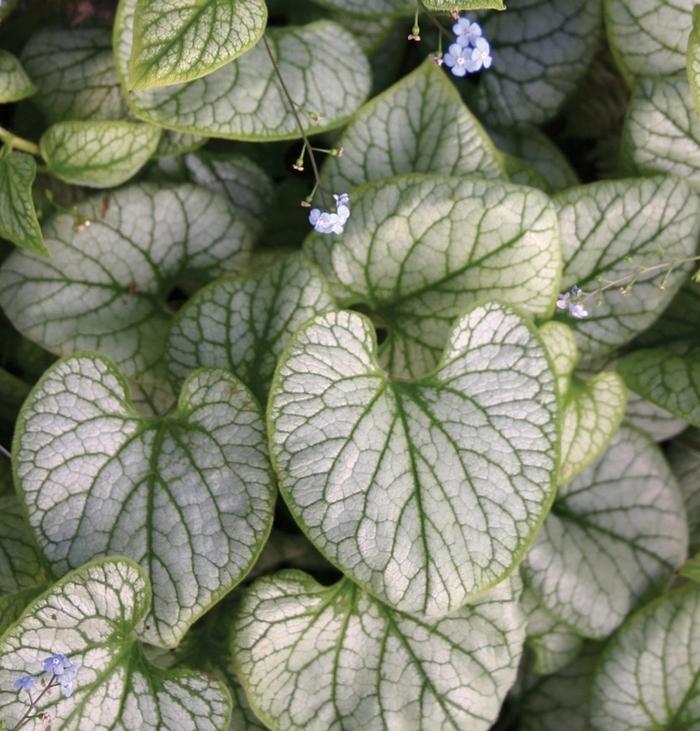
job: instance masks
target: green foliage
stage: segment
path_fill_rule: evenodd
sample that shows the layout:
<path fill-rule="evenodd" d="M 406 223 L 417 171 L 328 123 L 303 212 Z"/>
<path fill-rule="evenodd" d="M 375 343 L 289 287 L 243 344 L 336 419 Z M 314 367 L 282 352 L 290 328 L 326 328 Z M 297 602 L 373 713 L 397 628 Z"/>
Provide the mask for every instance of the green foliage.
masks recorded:
<path fill-rule="evenodd" d="M 693 731 L 699 726 L 700 559 L 700 8 L 691 0 L 127 0 L 0 1 L 0 689 L 0 728 L 16 731 L 296 731 Z"/>

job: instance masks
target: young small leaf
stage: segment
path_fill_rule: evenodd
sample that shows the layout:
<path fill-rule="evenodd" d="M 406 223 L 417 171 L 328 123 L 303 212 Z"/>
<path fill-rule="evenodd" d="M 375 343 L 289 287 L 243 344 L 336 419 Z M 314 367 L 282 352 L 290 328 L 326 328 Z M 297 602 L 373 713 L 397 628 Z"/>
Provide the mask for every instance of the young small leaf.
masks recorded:
<path fill-rule="evenodd" d="M 700 117 L 694 105 L 686 73 L 680 73 L 673 76 L 660 78 L 640 78 L 634 86 L 625 124 L 622 143 L 623 156 L 640 172 L 648 174 L 662 172 L 683 178 L 700 193 Z"/>
<path fill-rule="evenodd" d="M 602 372 L 586 380 L 573 377 L 565 398 L 562 419 L 562 448 L 559 484 L 567 483 L 601 455 L 615 434 L 624 416 L 627 402 L 627 392 L 624 381 L 618 374 L 610 372 Z"/>
<path fill-rule="evenodd" d="M 236 667 L 254 711 L 271 728 L 292 731 L 325 731 L 330 728 L 463 729 L 486 731 L 498 716 L 500 706 L 515 677 L 524 638 L 524 617 L 516 602 L 517 588 L 509 580 L 470 606 L 437 621 L 414 618 L 383 605 L 346 580 L 326 588 L 299 571 L 286 571 L 257 580 L 244 594 L 232 630 L 232 649 Z"/>
<path fill-rule="evenodd" d="M 161 133 L 159 128 L 150 125 L 125 121 L 76 121 L 55 123 L 42 136 L 40 142 L 41 152 L 51 173 L 71 184 L 102 188 L 118 186 L 136 174 L 155 152 Z"/>
<path fill-rule="evenodd" d="M 45 224 L 45 234 L 53 256 L 48 262 L 18 251 L 7 259 L 0 270 L 0 304 L 16 329 L 52 352 L 63 355 L 83 350 L 97 350 L 114 359 L 129 376 L 145 380 L 162 359 L 170 318 L 166 302 L 173 286 L 184 277 L 205 280 L 246 263 L 252 244 L 253 234 L 223 198 L 191 185 L 157 187 L 142 183 L 88 199 L 79 206 L 77 217 L 60 213 Z"/>
<path fill-rule="evenodd" d="M 592 727 L 594 731 L 655 731 L 659 729 L 696 729 L 700 696 L 697 680 L 700 673 L 700 654 L 697 650 L 700 643 L 700 587 L 692 586 L 664 595 L 635 614 L 613 638 L 606 647 L 594 677 L 590 703 Z"/>
<path fill-rule="evenodd" d="M 300 254 L 293 254 L 265 270 L 233 279 L 217 281 L 199 292 L 179 311 L 173 323 L 167 346 L 167 359 L 170 372 L 180 381 L 198 367 L 213 367 L 229 370 L 249 386 L 261 402 L 265 402 L 276 363 L 292 336 L 303 324 L 314 316 L 334 309 L 334 303 L 327 286 L 317 269 Z"/>
<path fill-rule="evenodd" d="M 342 238 L 312 234 L 305 243 L 305 250 L 320 267 L 342 306 L 364 306 L 388 332 L 380 350 L 381 362 L 395 377 L 418 377 L 435 367 L 443 350 L 453 321 L 469 306 L 492 297 L 522 307 L 529 315 L 550 316 L 559 287 L 560 253 L 555 212 L 547 195 L 529 188 L 474 179 L 411 175 L 358 188 L 352 198 L 352 215 Z"/>
<path fill-rule="evenodd" d="M 264 0 L 138 0 L 135 8 L 132 52 L 129 67 L 130 88 L 137 89 L 183 83 L 209 74 L 248 50 L 258 41 L 265 29 L 267 10 Z"/>
<path fill-rule="evenodd" d="M 558 444 L 556 384 L 544 348 L 527 320 L 499 303 L 475 307 L 457 322 L 437 369 L 418 381 L 391 381 L 377 363 L 375 331 L 367 318 L 346 311 L 318 316 L 297 334 L 279 363 L 268 406 L 271 448 L 282 494 L 295 517 L 318 549 L 355 581 L 398 610 L 440 616 L 459 607 L 508 575 L 531 541 L 549 507 L 556 473 Z"/>
<path fill-rule="evenodd" d="M 112 363 L 94 354 L 65 358 L 47 371 L 26 402 L 16 428 L 13 463 L 18 489 L 24 500 L 35 537 L 55 573 L 61 574 L 99 555 L 126 555 L 140 563 L 153 588 L 153 612 L 139 633 L 148 643 L 174 648 L 190 625 L 244 577 L 257 557 L 270 530 L 274 498 L 263 422 L 257 403 L 239 381 L 222 371 L 200 370 L 185 381 L 175 413 L 161 418 L 138 416 L 130 402 L 126 382 Z"/>
<path fill-rule="evenodd" d="M 499 178 L 504 174 L 498 154 L 485 131 L 463 102 L 453 84 L 431 59 L 426 59 L 421 66 L 361 108 L 336 145 L 344 150 L 342 157 L 330 157 L 323 166 L 322 180 L 327 190 L 346 191 L 363 183 L 414 172 L 458 176 L 472 173 L 489 178 Z"/>
<path fill-rule="evenodd" d="M 691 12 L 696 0 L 648 0 L 644 2 L 637 0 L 605 0 L 606 25 L 610 44 L 618 64 L 626 77 L 647 76 L 665 76 L 685 68 L 685 59 L 691 22 Z"/>
<path fill-rule="evenodd" d="M 46 720 L 58 727 L 102 731 L 119 728 L 152 731 L 164 729 L 188 729 L 192 731 L 218 731 L 226 726 L 231 714 L 231 699 L 223 683 L 215 677 L 186 670 L 163 671 L 148 664 L 134 638 L 135 629 L 148 613 L 150 593 L 145 577 L 136 565 L 122 557 L 90 562 L 66 576 L 33 602 L 15 624 L 0 639 L 0 702 L 4 721 L 14 728 L 28 709 L 26 694 L 18 692 L 12 685 L 17 679 L 28 674 L 38 678 L 43 671 L 42 660 L 56 654 L 64 654 L 77 670 L 72 693 L 66 698 L 57 686 L 43 694 L 40 689 L 35 693 L 36 713 L 22 728 L 31 731 L 47 729 Z"/>
<path fill-rule="evenodd" d="M 113 120 L 125 118 L 127 111 L 113 59 L 110 33 L 104 28 L 65 28 L 53 27 L 41 29 L 33 35 L 22 51 L 21 61 L 38 89 L 32 101 L 37 105 L 49 122 L 68 120 Z"/>
<path fill-rule="evenodd" d="M 562 419 L 561 459 L 559 477 L 559 484 L 568 482 L 602 454 L 617 430 L 624 416 L 627 400 L 627 390 L 620 376 L 612 372 L 599 372 L 586 381 L 573 374 L 579 359 L 575 338 L 572 331 L 561 323 L 551 320 L 539 330 L 552 361 L 558 380 L 558 390 L 563 408 Z"/>
<path fill-rule="evenodd" d="M 555 196 L 561 235 L 561 244 L 565 263 L 562 285 L 564 291 L 577 284 L 585 293 L 595 292 L 605 282 L 620 281 L 619 288 L 610 289 L 587 302 L 591 316 L 578 320 L 568 318 L 567 323 L 576 331 L 578 347 L 587 360 L 608 355 L 650 326 L 661 314 L 685 281 L 692 265 L 688 264 L 665 268 L 657 266 L 662 262 L 693 257 L 700 232 L 700 200 L 683 180 L 659 176 L 653 178 L 598 182 L 572 188 Z M 635 277 L 635 271 L 654 266 L 653 270 Z"/>
<path fill-rule="evenodd" d="M 570 482 L 560 487 L 550 515 L 523 565 L 525 579 L 547 609 L 585 636 L 604 639 L 614 630 L 647 592 L 662 587 L 685 558 L 688 540 L 685 511 L 681 493 L 661 453 L 646 436 L 628 427 L 622 427 L 601 459 Z"/>
<path fill-rule="evenodd" d="M 182 84 L 167 87 L 130 91 L 128 95 L 131 112 L 140 119 L 175 130 L 214 137 L 258 141 L 294 139 L 300 136 L 292 109 L 283 93 L 264 45 L 260 43 L 242 56 L 207 76 Z M 370 78 L 368 61 L 352 34 L 335 23 L 323 20 L 303 26 L 270 29 L 266 35 L 282 76 L 299 112 L 306 132 L 312 134 L 343 126 L 369 93 Z M 132 50 L 132 33 L 137 0 L 120 0 L 115 27 L 115 56 L 120 75 L 128 90 L 128 65 Z"/>
<path fill-rule="evenodd" d="M 541 124 L 554 116 L 584 75 L 598 47 L 602 35 L 601 4 L 587 0 L 509 0 L 507 12 L 490 14 L 484 19 L 483 28 L 484 36 L 490 40 L 493 51 L 494 64 L 480 79 L 477 101 L 478 108 L 489 125 L 508 127 L 523 124 Z"/>
<path fill-rule="evenodd" d="M 0 49 L 0 104 L 12 103 L 34 95 L 37 90 L 18 59 L 12 54 L 7 51 Z"/>
<path fill-rule="evenodd" d="M 31 252 L 45 256 L 50 255 L 44 243 L 35 209 L 32 194 L 32 186 L 36 176 L 36 163 L 30 155 L 14 151 L 0 150 L 0 237 L 7 239 L 19 247 Z"/>

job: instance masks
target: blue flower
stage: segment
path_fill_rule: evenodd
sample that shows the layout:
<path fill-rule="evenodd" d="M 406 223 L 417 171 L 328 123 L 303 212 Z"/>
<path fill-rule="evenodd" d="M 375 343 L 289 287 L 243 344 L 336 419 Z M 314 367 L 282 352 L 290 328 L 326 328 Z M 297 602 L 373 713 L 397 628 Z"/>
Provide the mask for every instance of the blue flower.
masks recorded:
<path fill-rule="evenodd" d="M 34 685 L 37 679 L 29 675 L 21 676 L 21 677 L 14 681 L 13 685 L 16 689 L 21 690 L 25 690 L 29 691 Z"/>
<path fill-rule="evenodd" d="M 467 70 L 471 73 L 478 71 L 483 68 L 488 69 L 492 64 L 492 58 L 490 54 L 490 44 L 485 38 L 477 38 L 468 60 L 467 65 Z"/>
<path fill-rule="evenodd" d="M 471 49 L 462 46 L 456 43 L 450 45 L 447 52 L 443 57 L 444 62 L 450 69 L 452 74 L 458 77 L 463 77 L 467 72 L 467 65 L 472 53 Z"/>
<path fill-rule="evenodd" d="M 475 22 L 473 24 L 467 17 L 460 17 L 454 25 L 452 29 L 456 37 L 456 43 L 464 47 L 474 46 L 476 40 L 482 36 L 482 30 L 479 24 Z"/>
<path fill-rule="evenodd" d="M 577 319 L 583 319 L 589 316 L 589 312 L 585 307 L 581 299 L 583 294 L 581 289 L 577 286 L 573 286 L 570 291 L 560 295 L 556 304 L 557 308 L 563 310 L 567 310 L 571 316 Z"/>
<path fill-rule="evenodd" d="M 310 223 L 318 233 L 327 234 L 332 233 L 338 235 L 342 234 L 346 223 L 350 216 L 349 197 L 347 193 L 333 194 L 336 204 L 336 212 L 325 211 L 315 208 L 310 211 L 309 218 Z"/>
<path fill-rule="evenodd" d="M 77 668 L 71 664 L 70 667 L 65 667 L 63 672 L 58 677 L 59 683 L 64 695 L 67 698 L 71 696 L 73 692 L 73 687 L 77 674 Z"/>
<path fill-rule="evenodd" d="M 73 666 L 69 659 L 63 654 L 54 654 L 45 659 L 43 662 L 44 671 L 51 674 L 58 676 L 64 673 L 65 670 L 73 667 Z"/>

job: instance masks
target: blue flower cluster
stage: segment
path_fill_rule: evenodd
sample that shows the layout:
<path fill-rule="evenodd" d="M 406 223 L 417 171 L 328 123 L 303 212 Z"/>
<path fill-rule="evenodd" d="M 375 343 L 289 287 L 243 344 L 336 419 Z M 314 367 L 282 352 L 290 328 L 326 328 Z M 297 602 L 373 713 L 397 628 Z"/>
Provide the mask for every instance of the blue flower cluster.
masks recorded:
<path fill-rule="evenodd" d="M 577 286 L 573 286 L 570 291 L 560 295 L 556 304 L 558 309 L 567 310 L 571 316 L 577 319 L 585 319 L 589 314 L 588 310 L 584 307 L 582 299 L 583 293 L 581 289 Z"/>
<path fill-rule="evenodd" d="M 309 220 L 310 223 L 318 233 L 339 235 L 343 233 L 344 227 L 350 215 L 349 202 L 349 196 L 345 193 L 332 195 L 336 202 L 336 212 L 325 211 L 315 208 L 310 211 Z"/>
<path fill-rule="evenodd" d="M 49 683 L 54 682 L 60 686 L 66 699 L 72 695 L 74 685 L 78 670 L 76 666 L 63 654 L 54 654 L 44 659 L 43 664 L 44 672 L 50 676 Z M 25 675 L 14 681 L 13 685 L 18 690 L 30 691 L 39 679 L 35 676 Z"/>
<path fill-rule="evenodd" d="M 450 69 L 452 74 L 458 77 L 462 77 L 469 73 L 474 73 L 482 69 L 488 69 L 492 64 L 490 44 L 483 36 L 481 26 L 465 17 L 460 17 L 453 26 L 453 31 L 456 37 L 456 42 L 450 45 L 442 60 Z"/>

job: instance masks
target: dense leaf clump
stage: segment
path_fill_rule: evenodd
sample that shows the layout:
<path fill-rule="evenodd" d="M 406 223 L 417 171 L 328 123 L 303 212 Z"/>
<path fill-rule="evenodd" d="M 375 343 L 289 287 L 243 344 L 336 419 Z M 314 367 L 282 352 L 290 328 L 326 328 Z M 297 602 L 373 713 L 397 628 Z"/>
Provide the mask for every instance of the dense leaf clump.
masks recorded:
<path fill-rule="evenodd" d="M 700 731 L 700 6 L 688 0 L 399 0 L 56 0 L 9 0 L 0 8 L 0 730 L 284 731 Z"/>

